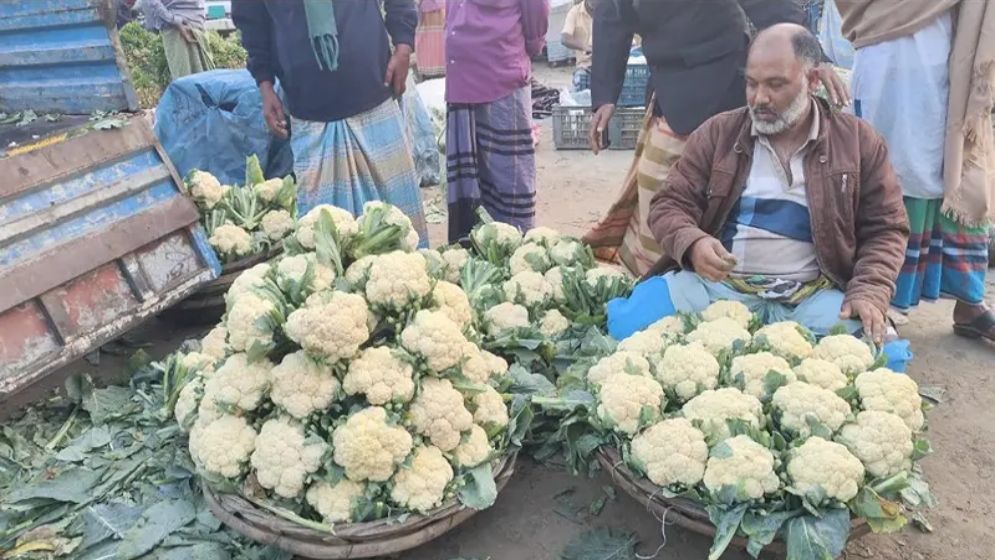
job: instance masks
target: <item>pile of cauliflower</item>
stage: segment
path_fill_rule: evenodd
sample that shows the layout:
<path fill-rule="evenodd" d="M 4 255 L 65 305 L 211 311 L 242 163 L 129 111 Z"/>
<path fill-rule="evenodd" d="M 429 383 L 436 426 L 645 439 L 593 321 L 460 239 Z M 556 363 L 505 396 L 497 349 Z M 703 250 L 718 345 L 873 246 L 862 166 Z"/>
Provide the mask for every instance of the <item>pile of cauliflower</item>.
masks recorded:
<path fill-rule="evenodd" d="M 209 242 L 223 263 L 231 262 L 265 251 L 270 247 L 279 245 L 281 241 L 293 232 L 296 226 L 296 210 L 297 188 L 291 177 L 264 180 L 257 156 L 250 156 L 247 160 L 246 182 L 244 186 L 222 185 L 216 177 L 205 171 L 195 170 L 190 173 L 185 182 L 186 192 L 195 203 L 201 215 L 201 222 L 207 232 Z"/>
<path fill-rule="evenodd" d="M 396 207 L 371 202 L 359 218 L 332 206 L 319 206 L 299 219 L 283 258 L 251 268 L 237 278 L 227 295 L 227 312 L 222 322 L 201 340 L 199 352 L 184 355 L 181 362 L 197 372 L 181 390 L 173 412 L 180 427 L 189 433 L 189 451 L 202 476 L 211 483 L 225 481 L 287 509 L 312 522 L 327 524 L 365 521 L 409 512 L 426 513 L 457 497 L 464 485 L 491 475 L 492 465 L 509 451 L 514 417 L 507 392 L 509 363 L 480 347 L 480 325 L 465 293 L 448 267 L 459 268 L 461 255 L 442 253 L 443 267 L 431 271 L 425 254 L 415 251 L 419 241 L 408 219 Z"/>

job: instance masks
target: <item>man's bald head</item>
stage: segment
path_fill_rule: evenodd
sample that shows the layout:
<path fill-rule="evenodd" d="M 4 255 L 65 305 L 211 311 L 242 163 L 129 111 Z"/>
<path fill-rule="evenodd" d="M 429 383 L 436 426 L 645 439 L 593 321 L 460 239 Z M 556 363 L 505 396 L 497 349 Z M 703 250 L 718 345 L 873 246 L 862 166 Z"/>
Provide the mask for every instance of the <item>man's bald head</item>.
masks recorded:
<path fill-rule="evenodd" d="M 807 116 L 810 105 L 809 95 L 816 87 L 816 68 L 821 58 L 822 50 L 817 40 L 806 28 L 792 24 L 779 24 L 770 27 L 758 34 L 751 45 L 746 69 L 747 101 L 755 127 L 761 134 L 776 135 L 794 127 Z"/>
<path fill-rule="evenodd" d="M 750 47 L 750 57 L 756 52 L 758 56 L 776 53 L 782 56 L 790 52 L 807 69 L 818 65 L 821 61 L 823 52 L 818 39 L 807 29 L 803 26 L 791 23 L 781 23 L 769 27 L 757 34 Z"/>

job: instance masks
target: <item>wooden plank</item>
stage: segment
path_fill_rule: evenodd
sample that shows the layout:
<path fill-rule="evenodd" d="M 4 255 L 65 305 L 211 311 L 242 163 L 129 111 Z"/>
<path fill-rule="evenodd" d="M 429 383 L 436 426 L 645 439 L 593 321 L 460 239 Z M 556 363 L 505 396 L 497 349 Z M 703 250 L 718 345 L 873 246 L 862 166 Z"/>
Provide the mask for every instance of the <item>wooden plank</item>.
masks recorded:
<path fill-rule="evenodd" d="M 12 68 L 59 64 L 70 64 L 100 62 L 111 60 L 115 55 L 115 51 L 112 45 L 80 46 L 70 46 L 63 47 L 0 52 L 0 67 Z"/>
<path fill-rule="evenodd" d="M 72 321 L 66 311 L 62 301 L 53 290 L 42 295 L 38 298 L 41 308 L 54 327 L 53 332 L 59 340 L 60 344 L 64 345 L 67 339 L 71 337 L 73 333 Z"/>
<path fill-rule="evenodd" d="M 137 259 L 134 253 L 125 256 L 118 261 L 123 275 L 129 284 L 137 300 L 143 302 L 154 296 L 149 280 Z"/>
<path fill-rule="evenodd" d="M 0 283 L 5 289 L 0 291 L 0 310 L 5 310 L 54 288 L 68 280 L 74 278 L 197 221 L 199 217 L 197 210 L 187 198 L 178 195 L 165 203 L 134 215 L 115 224 L 110 228 L 57 245 L 42 253 L 32 260 L 0 271 Z"/>

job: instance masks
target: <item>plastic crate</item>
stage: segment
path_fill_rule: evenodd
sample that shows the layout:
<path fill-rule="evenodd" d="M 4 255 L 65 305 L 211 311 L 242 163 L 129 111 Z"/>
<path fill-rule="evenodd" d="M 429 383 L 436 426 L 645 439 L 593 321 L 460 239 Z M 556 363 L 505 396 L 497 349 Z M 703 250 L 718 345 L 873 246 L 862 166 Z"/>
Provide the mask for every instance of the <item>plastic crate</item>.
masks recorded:
<path fill-rule="evenodd" d="M 631 108 L 620 108 L 616 110 L 612 119 L 609 124 L 609 138 L 610 142 L 609 149 L 614 150 L 632 150 L 636 147 L 645 114 L 645 109 L 641 107 Z"/>
<path fill-rule="evenodd" d="M 648 66 L 644 64 L 632 64 L 627 67 L 623 88 L 619 99 L 618 106 L 623 107 L 634 107 L 645 106 L 646 100 L 647 87 L 650 75 Z"/>
<path fill-rule="evenodd" d="M 578 150 L 587 149 L 591 146 L 588 137 L 594 111 L 589 107 L 572 107 L 554 106 L 552 110 L 554 144 L 557 150 Z"/>

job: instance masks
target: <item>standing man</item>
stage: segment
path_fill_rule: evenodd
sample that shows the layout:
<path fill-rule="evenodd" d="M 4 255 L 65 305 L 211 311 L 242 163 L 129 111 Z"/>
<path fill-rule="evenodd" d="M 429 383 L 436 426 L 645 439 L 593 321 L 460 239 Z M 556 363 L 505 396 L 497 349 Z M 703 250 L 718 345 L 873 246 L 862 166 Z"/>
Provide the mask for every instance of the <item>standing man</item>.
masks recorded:
<path fill-rule="evenodd" d="M 381 200 L 398 207 L 410 217 L 425 245 L 427 232 L 418 180 L 398 100 L 404 92 L 419 14 L 413 0 L 384 0 L 381 13 L 381 2 L 318 0 L 234 0 L 231 13 L 249 57 L 248 68 L 261 89 L 266 123 L 274 135 L 290 139 L 299 194 L 298 205 L 301 214 L 320 204 L 332 204 L 358 215 L 367 201 Z M 287 104 L 286 109 L 273 88 L 278 78 Z"/>
<path fill-rule="evenodd" d="M 568 11 L 561 35 L 562 44 L 575 51 L 576 67 L 573 76 L 573 91 L 581 91 L 590 89 L 591 66 L 593 47 L 593 20 L 592 16 L 593 10 L 592 0 L 583 0 Z"/>
<path fill-rule="evenodd" d="M 956 299 L 953 315 L 954 332 L 965 337 L 995 340 L 995 313 L 985 301 L 985 278 L 987 271 L 988 226 L 995 212 L 995 167 L 991 115 L 995 85 L 995 6 L 990 2 L 955 0 L 909 0 L 898 3 L 836 0 L 843 19 L 842 32 L 856 47 L 852 80 L 855 113 L 873 124 L 888 140 L 903 190 L 912 231 L 893 306 L 903 311 L 917 306 L 921 299 L 935 300 L 944 295 Z"/>
<path fill-rule="evenodd" d="M 419 22 L 416 30 L 415 47 L 417 53 L 417 69 L 421 78 L 434 78 L 443 76 L 445 72 L 445 0 L 419 0 L 418 4 L 419 12 Z"/>
<path fill-rule="evenodd" d="M 446 72 L 449 241 L 455 242 L 467 236 L 476 221 L 475 210 L 482 205 L 495 220 L 506 222 L 524 230 L 533 227 L 535 216 L 535 154 L 532 134 L 531 57 L 541 52 L 548 26 L 549 0 L 448 0 L 446 31 L 447 68 Z"/>
<path fill-rule="evenodd" d="M 204 33 L 206 17 L 205 0 L 143 0 L 142 5 L 145 27 L 150 30 L 159 32 L 164 46 L 166 60 L 173 80 L 187 75 L 211 70 L 215 67 L 210 55 L 206 37 Z"/>

